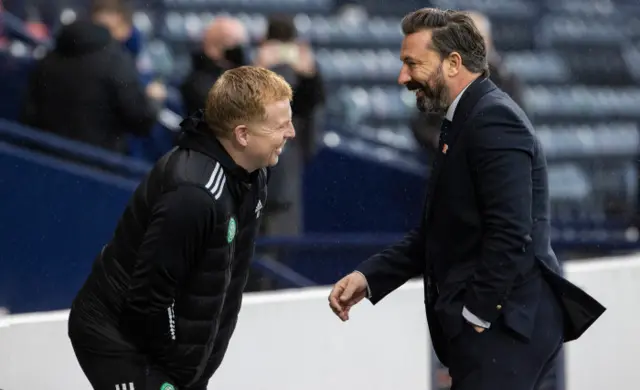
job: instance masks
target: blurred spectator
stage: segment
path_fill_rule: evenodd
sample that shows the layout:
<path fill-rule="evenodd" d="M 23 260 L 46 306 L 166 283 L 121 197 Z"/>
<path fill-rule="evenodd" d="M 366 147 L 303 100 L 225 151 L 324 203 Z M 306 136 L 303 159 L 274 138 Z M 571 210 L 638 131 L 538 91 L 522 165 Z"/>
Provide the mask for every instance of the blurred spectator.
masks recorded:
<path fill-rule="evenodd" d="M 476 12 L 469 12 L 471 17 L 479 31 L 485 39 L 485 41 L 492 81 L 511 97 L 517 104 L 524 108 L 523 93 L 523 86 L 518 77 L 505 67 L 501 58 L 500 54 L 496 49 L 492 37 L 491 23 L 486 15 Z"/>
<path fill-rule="evenodd" d="M 183 101 L 187 114 L 191 114 L 204 107 L 208 92 L 218 78 L 226 70 L 246 64 L 246 54 L 243 47 L 249 38 L 242 23 L 233 17 L 220 16 L 215 19 L 203 33 L 202 50 L 192 54 L 192 70 L 181 85 L 181 90 Z"/>
<path fill-rule="evenodd" d="M 93 0 L 90 10 L 90 15 L 93 22 L 108 29 L 113 39 L 121 43 L 126 52 L 130 53 L 136 62 L 143 49 L 143 38 L 142 34 L 135 26 L 133 22 L 133 9 L 128 0 Z M 138 66 L 139 75 L 143 84 L 157 84 L 151 87 L 160 90 L 166 88 L 160 82 L 154 79 L 153 71 L 148 70 L 145 72 L 141 72 Z"/>
<path fill-rule="evenodd" d="M 161 81 L 159 76 L 154 70 L 155 64 L 144 65 L 149 63 L 149 59 L 142 56 L 144 45 L 143 35 L 135 26 L 133 20 L 134 9 L 129 0 L 93 0 L 90 10 L 91 17 L 94 22 L 107 28 L 115 40 L 121 43 L 124 50 L 132 55 L 137 64 L 138 75 L 142 83 L 150 90 L 154 90 L 163 97 L 167 94 L 165 84 Z M 128 154 L 132 156 L 150 161 L 154 161 L 169 150 L 173 143 L 174 134 L 157 122 L 146 137 L 128 135 Z"/>
<path fill-rule="evenodd" d="M 61 0 L 3 0 L 3 6 L 5 10 L 25 22 L 25 27 L 36 37 L 40 39 L 48 38 L 50 31 L 55 29 L 59 23 L 59 17 L 61 9 Z"/>
<path fill-rule="evenodd" d="M 491 32 L 491 25 L 488 17 L 478 12 L 469 12 L 470 15 L 479 31 L 484 36 L 487 50 L 490 74 L 490 78 L 494 83 L 511 97 L 520 106 L 525 109 L 522 95 L 523 91 L 522 85 L 517 76 L 504 67 L 502 60 L 493 43 Z M 417 112 L 415 116 L 412 118 L 410 127 L 418 143 L 433 155 L 433 151 L 437 148 L 442 117 L 441 115 Z"/>
<path fill-rule="evenodd" d="M 53 132 L 59 135 L 123 153 L 127 150 L 126 139 L 122 136 L 127 132 L 146 136 L 156 120 L 158 105 L 166 96 L 166 92 L 161 85 L 150 84 L 146 91 L 140 83 L 134 60 L 111 36 L 108 30 L 90 21 L 78 21 L 62 28 L 56 38 L 56 47 L 39 62 L 31 75 L 26 98 L 20 120 L 27 125 Z"/>
<path fill-rule="evenodd" d="M 94 22 L 107 28 L 115 40 L 122 43 L 126 50 L 132 54 L 134 58 L 138 56 L 142 50 L 143 41 L 141 32 L 133 25 L 133 7 L 125 0 L 94 0 L 91 6 L 91 17 Z"/>
<path fill-rule="evenodd" d="M 6 38 L 4 28 L 3 14 L 4 10 L 3 4 L 3 0 L 0 0 L 0 48 L 2 48 L 6 43 Z"/>
<path fill-rule="evenodd" d="M 320 106 L 324 104 L 325 98 L 324 85 L 310 45 L 297 40 L 297 31 L 292 19 L 287 16 L 273 16 L 269 18 L 266 36 L 257 51 L 255 58 L 256 65 L 271 69 L 282 75 L 294 87 L 294 98 L 292 104 L 293 117 L 297 135 L 295 139 L 287 143 L 278 165 L 273 171 L 270 181 L 270 199 L 265 222 L 265 232 L 270 235 L 296 235 L 302 233 L 302 185 L 303 167 L 315 154 L 316 145 L 317 119 L 320 114 Z"/>

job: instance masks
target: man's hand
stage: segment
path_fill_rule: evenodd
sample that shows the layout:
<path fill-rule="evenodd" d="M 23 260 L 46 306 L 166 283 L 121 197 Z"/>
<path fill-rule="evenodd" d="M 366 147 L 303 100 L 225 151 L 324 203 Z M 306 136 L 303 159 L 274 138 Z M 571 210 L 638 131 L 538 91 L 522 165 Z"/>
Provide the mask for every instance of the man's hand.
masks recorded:
<path fill-rule="evenodd" d="M 477 333 L 481 333 L 485 331 L 487 329 L 478 326 L 472 325 L 474 329 Z"/>
<path fill-rule="evenodd" d="M 152 99 L 157 101 L 164 102 L 167 98 L 168 93 L 166 86 L 162 83 L 157 81 L 153 81 L 147 85 L 146 89 L 146 93 L 148 97 Z"/>
<path fill-rule="evenodd" d="M 349 318 L 349 314 L 350 308 L 362 300 L 366 296 L 367 290 L 367 282 L 365 277 L 358 272 L 354 272 L 339 280 L 334 286 L 329 296 L 329 304 L 334 313 L 343 321 L 347 321 Z"/>

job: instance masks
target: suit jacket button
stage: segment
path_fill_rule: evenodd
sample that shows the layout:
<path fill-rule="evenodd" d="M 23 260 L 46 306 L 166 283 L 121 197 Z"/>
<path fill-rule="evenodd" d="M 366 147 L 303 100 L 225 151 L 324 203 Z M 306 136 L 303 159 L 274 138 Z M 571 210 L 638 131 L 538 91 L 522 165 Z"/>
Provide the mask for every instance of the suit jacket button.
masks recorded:
<path fill-rule="evenodd" d="M 502 305 L 498 304 L 496 307 L 497 310 L 501 310 L 502 309 Z"/>

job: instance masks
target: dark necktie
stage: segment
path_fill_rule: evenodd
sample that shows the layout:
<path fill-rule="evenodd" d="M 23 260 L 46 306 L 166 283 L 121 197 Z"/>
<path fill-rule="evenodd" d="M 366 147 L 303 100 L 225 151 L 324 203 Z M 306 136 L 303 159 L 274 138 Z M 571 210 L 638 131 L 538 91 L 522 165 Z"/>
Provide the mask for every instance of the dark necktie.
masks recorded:
<path fill-rule="evenodd" d="M 447 140 L 447 136 L 449 131 L 451 127 L 452 122 L 445 118 L 442 122 L 440 131 L 439 140 L 438 152 L 446 154 L 446 148 L 445 150 Z"/>
<path fill-rule="evenodd" d="M 450 129 L 451 125 L 451 120 L 443 119 L 440 130 L 438 148 L 432 162 L 429 181 L 427 188 L 426 196 L 427 200 L 426 212 L 428 216 L 430 209 L 430 204 L 432 200 L 432 194 L 434 189 L 436 177 L 439 170 L 439 165 L 442 165 L 442 160 L 446 151 L 445 147 L 447 140 L 447 134 Z"/>
<path fill-rule="evenodd" d="M 446 148 L 447 136 L 451 126 L 452 122 L 445 118 L 444 118 L 441 125 L 439 137 L 438 149 L 432 165 L 430 181 L 427 190 L 427 203 L 425 208 L 426 210 L 425 218 L 428 218 L 430 213 L 432 198 L 436 179 L 435 175 L 439 168 L 439 164 L 442 164 L 442 159 L 446 153 L 447 149 Z M 428 302 L 434 302 L 438 294 L 437 286 L 433 280 L 433 271 L 432 266 L 426 269 L 427 285 L 426 289 L 427 299 Z"/>

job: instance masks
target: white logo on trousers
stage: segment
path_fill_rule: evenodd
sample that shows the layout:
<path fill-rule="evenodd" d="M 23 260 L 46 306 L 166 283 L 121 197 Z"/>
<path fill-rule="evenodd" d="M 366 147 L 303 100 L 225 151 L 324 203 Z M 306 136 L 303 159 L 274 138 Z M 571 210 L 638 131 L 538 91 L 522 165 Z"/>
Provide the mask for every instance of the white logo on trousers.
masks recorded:
<path fill-rule="evenodd" d="M 263 205 L 260 199 L 255 209 L 256 217 L 257 218 L 261 217 L 260 216 L 260 211 L 262 210 L 263 206 Z"/>
<path fill-rule="evenodd" d="M 116 390 L 135 390 L 134 384 L 135 383 L 131 382 L 127 385 L 126 383 L 120 384 L 116 384 L 115 387 Z"/>

